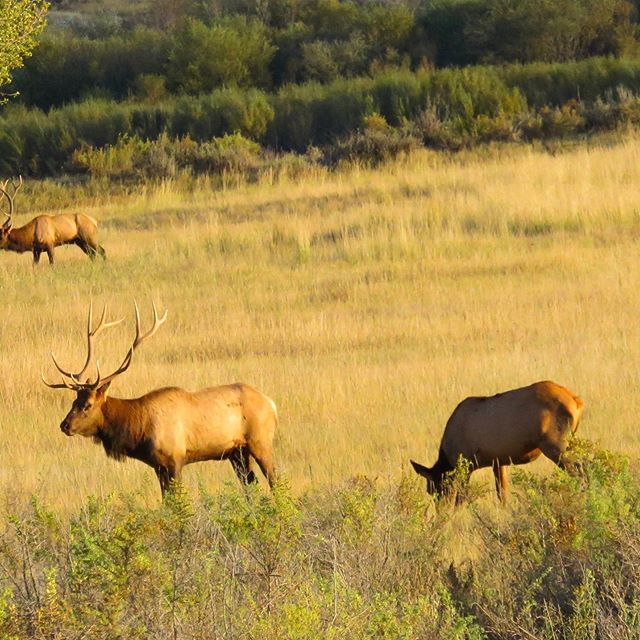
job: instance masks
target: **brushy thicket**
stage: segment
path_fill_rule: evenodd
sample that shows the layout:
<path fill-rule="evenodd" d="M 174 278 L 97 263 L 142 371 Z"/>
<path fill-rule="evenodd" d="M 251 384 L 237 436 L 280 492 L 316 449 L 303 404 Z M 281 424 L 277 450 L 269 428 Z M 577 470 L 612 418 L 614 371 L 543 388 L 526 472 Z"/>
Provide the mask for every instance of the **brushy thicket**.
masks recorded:
<path fill-rule="evenodd" d="M 371 0 L 164 0 L 153 2 L 146 0 L 87 2 L 83 0 L 56 0 L 49 16 L 49 26 L 31 60 L 15 76 L 14 87 L 22 103 L 47 109 L 98 94 L 121 100 L 131 95 L 198 94 L 225 86 L 253 87 L 267 89 L 313 81 L 323 83 L 369 75 L 386 68 L 433 66 L 438 68 L 469 65 L 575 61 L 595 56 L 634 57 L 638 51 L 638 5 L 636 0 Z"/>
<path fill-rule="evenodd" d="M 218 173 L 231 170 L 253 176 L 283 162 L 273 156 L 275 152 L 295 152 L 299 157 L 292 164 L 320 161 L 329 165 L 344 161 L 374 164 L 422 145 L 453 150 L 484 142 L 547 139 L 636 124 L 640 118 L 640 60 L 592 59 L 574 63 L 517 65 L 504 67 L 473 67 L 435 71 L 390 70 L 371 78 L 346 79 L 327 84 L 290 85 L 271 95 L 257 89 L 222 88 L 199 96 L 172 97 L 155 102 L 117 102 L 96 98 L 45 112 L 14 105 L 0 116 L 0 174 L 41 176 L 80 173 L 118 178 L 172 177 L 176 170 Z"/>
<path fill-rule="evenodd" d="M 282 484 L 271 495 L 256 489 L 246 497 L 234 486 L 215 496 L 203 492 L 197 500 L 178 489 L 160 508 L 146 509 L 132 496 L 93 499 L 66 521 L 34 498 L 28 506 L 16 506 L 4 521 L 0 544 L 0 636 L 4 638 L 280 638 L 284 639 L 367 638 L 497 639 L 502 638 L 577 640 L 638 638 L 640 627 L 640 478 L 628 460 L 584 445 L 574 450 L 573 474 L 557 471 L 546 478 L 519 472 L 512 506 L 502 510 L 490 499 L 473 499 L 459 509 L 444 501 L 436 505 L 413 476 L 387 486 L 364 477 L 353 478 L 338 490 L 317 491 L 298 500 Z"/>

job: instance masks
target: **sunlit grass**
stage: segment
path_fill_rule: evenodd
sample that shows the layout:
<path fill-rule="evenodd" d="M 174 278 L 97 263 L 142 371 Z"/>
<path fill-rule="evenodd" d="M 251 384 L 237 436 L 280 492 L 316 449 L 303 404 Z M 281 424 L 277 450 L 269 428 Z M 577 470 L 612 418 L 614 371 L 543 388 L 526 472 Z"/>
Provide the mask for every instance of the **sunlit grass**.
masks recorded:
<path fill-rule="evenodd" d="M 73 188 L 69 211 L 84 211 L 97 218 L 109 261 L 91 264 L 76 247 L 57 249 L 55 270 L 44 263 L 32 271 L 29 255 L 0 254 L 0 284 L 3 302 L 0 348 L 0 488 L 7 494 L 39 492 L 68 509 L 79 504 L 87 494 L 134 490 L 157 502 L 159 493 L 153 471 L 136 461 L 118 465 L 88 440 L 64 438 L 57 426 L 71 404 L 72 393 L 47 389 L 38 378 L 43 367 L 51 377 L 50 349 L 69 367 L 82 362 L 87 303 L 109 303 L 112 316 L 128 315 L 129 323 L 102 340 L 99 350 L 102 368 L 115 367 L 127 349 L 132 329 L 132 302 L 135 297 L 147 312 L 152 299 L 170 312 L 166 325 L 136 356 L 133 366 L 112 386 L 111 394 L 129 397 L 169 384 L 195 388 L 240 380 L 256 385 L 276 401 L 281 415 L 276 460 L 297 493 L 315 485 L 333 485 L 352 475 L 395 476 L 408 471 L 409 456 L 429 463 L 435 457 L 444 423 L 456 404 L 467 395 L 494 393 L 542 379 L 554 379 L 581 395 L 587 407 L 580 434 L 613 449 L 638 455 L 640 332 L 639 314 L 640 266 L 640 138 L 632 135 L 613 144 L 578 146 L 554 155 L 529 147 L 503 147 L 451 157 L 426 151 L 378 171 L 352 170 L 334 174 L 318 169 L 300 179 L 215 190 L 206 180 L 169 182 L 126 196 Z M 232 476 L 225 462 L 188 466 L 187 483 L 203 482 L 213 489 Z M 35 184 L 18 211 L 46 208 Z M 63 211 L 63 190 L 44 184 L 41 189 L 55 193 L 55 211 Z"/>

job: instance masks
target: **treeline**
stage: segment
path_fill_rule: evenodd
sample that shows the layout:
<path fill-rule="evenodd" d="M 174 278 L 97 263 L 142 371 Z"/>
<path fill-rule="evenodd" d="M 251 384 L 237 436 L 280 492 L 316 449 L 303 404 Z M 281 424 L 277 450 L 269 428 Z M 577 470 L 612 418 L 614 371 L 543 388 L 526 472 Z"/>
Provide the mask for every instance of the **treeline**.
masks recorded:
<path fill-rule="evenodd" d="M 91 96 L 123 99 L 132 96 L 154 102 L 174 94 L 200 94 L 224 87 L 257 88 L 270 92 L 288 84 L 311 82 L 330 83 L 338 79 L 374 75 L 390 67 L 410 69 L 502 63 L 561 62 L 595 56 L 629 56 L 638 51 L 638 9 L 632 0 L 400 0 L 390 3 L 379 0 L 183 0 L 160 0 L 139 5 L 139 11 L 122 15 L 116 10 L 87 14 L 79 2 L 56 2 L 50 16 L 51 25 L 27 66 L 16 75 L 14 87 L 23 103 L 45 109 Z"/>
<path fill-rule="evenodd" d="M 256 89 L 224 88 L 193 96 L 169 97 L 155 102 L 117 101 L 95 98 L 47 111 L 13 105 L 0 115 L 0 173 L 40 176 L 79 173 L 114 176 L 167 177 L 182 169 L 198 172 L 259 171 L 266 161 L 272 169 L 274 151 L 306 154 L 303 162 L 337 163 L 342 160 L 375 163 L 421 145 L 452 150 L 491 140 L 534 140 L 613 128 L 623 123 L 640 123 L 640 60 L 593 58 L 577 63 L 471 67 L 433 71 L 394 70 L 371 77 L 339 80 L 326 84 L 289 85 L 272 94 Z"/>

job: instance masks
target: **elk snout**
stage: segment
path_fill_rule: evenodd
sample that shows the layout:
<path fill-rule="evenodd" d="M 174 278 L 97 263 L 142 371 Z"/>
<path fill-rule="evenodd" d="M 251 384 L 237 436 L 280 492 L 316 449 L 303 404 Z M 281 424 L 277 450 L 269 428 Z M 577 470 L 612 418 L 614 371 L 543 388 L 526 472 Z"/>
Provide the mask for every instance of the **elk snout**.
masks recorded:
<path fill-rule="evenodd" d="M 69 423 L 66 418 L 61 422 L 60 427 L 61 431 L 67 435 L 70 435 L 70 427 Z"/>

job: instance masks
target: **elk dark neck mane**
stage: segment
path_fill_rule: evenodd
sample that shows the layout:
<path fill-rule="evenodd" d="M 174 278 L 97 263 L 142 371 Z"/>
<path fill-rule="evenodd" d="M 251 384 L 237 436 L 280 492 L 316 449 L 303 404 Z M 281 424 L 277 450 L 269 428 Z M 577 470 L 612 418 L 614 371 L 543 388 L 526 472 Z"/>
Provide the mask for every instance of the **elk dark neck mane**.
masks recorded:
<path fill-rule="evenodd" d="M 438 474 L 441 476 L 455 469 L 455 465 L 451 464 L 442 448 L 440 448 L 438 460 L 432 469 L 433 472 Z"/>
<path fill-rule="evenodd" d="M 151 441 L 147 433 L 147 425 L 146 416 L 138 400 L 121 399 L 108 397 L 105 402 L 102 410 L 104 418 L 104 422 L 94 437 L 95 442 L 102 444 L 108 456 L 121 462 L 128 457 L 132 457 L 147 461 L 151 453 L 150 446 Z"/>
<path fill-rule="evenodd" d="M 21 227 L 12 229 L 9 235 L 9 239 L 7 249 L 18 252 L 25 252 L 31 250 L 32 246 L 33 232 L 31 222 Z"/>

